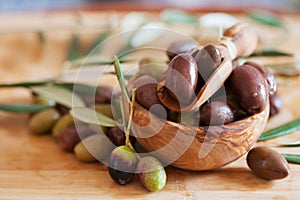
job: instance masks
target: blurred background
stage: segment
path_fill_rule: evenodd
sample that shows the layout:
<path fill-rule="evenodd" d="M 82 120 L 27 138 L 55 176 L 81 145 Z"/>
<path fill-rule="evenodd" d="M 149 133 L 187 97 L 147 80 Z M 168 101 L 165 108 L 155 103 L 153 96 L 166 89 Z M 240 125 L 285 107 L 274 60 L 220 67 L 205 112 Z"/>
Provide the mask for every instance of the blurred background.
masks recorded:
<path fill-rule="evenodd" d="M 261 8 L 268 9 L 276 11 L 289 12 L 295 12 L 299 11 L 300 7 L 300 0 L 224 0 L 162 0 L 9 0 L 11 1 L 4 0 L 0 0 L 0 8 L 1 12 L 26 11 L 47 11 L 51 10 L 72 9 L 118 9 L 127 9 L 131 8 L 142 9 L 159 9 L 165 7 L 178 7 L 187 9 L 198 10 L 220 10 L 218 9 L 227 10 L 236 10 L 254 8 Z"/>
<path fill-rule="evenodd" d="M 217 43 L 220 31 L 220 27 L 224 29 L 239 21 L 245 21 L 254 26 L 259 36 L 258 50 L 265 50 L 286 55 L 299 53 L 300 11 L 300 0 L 13 0 L 12 0 L 0 0 L 0 82 L 10 82 L 26 80 L 42 79 L 61 75 L 63 70 L 69 67 L 78 67 L 95 46 L 115 35 L 130 30 L 140 29 L 144 26 L 151 26 L 159 21 L 159 28 L 167 28 L 178 32 L 195 40 L 202 45 L 209 43 Z M 94 52 L 98 63 L 108 62 L 99 57 L 108 52 L 112 55 L 116 55 L 119 51 L 128 49 L 132 41 L 126 38 Z M 150 43 L 167 46 L 166 41 L 173 39 L 159 32 L 151 39 Z M 144 36 L 137 41 L 143 41 L 150 37 L 136 33 Z M 279 64 L 278 59 L 271 59 L 274 63 Z M 144 11 L 156 11 L 154 12 L 142 12 Z"/>

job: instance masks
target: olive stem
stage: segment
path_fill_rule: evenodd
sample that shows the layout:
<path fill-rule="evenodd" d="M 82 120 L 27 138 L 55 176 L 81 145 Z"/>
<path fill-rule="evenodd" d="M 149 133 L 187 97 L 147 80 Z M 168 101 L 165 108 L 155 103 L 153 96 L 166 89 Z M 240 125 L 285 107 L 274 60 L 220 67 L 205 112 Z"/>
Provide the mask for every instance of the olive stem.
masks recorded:
<path fill-rule="evenodd" d="M 130 132 L 132 121 L 133 112 L 135 99 L 136 92 L 136 88 L 133 88 L 132 91 L 132 101 L 130 103 L 130 111 L 129 118 L 125 134 L 126 134 L 126 141 L 125 143 L 128 147 L 129 142 L 130 144 L 129 135 Z"/>
<path fill-rule="evenodd" d="M 124 107 L 122 99 L 122 97 L 118 97 L 120 98 L 120 106 L 122 118 L 123 122 L 122 125 L 124 129 L 125 137 L 125 145 L 129 147 L 135 152 L 136 152 L 134 148 L 129 139 L 131 124 L 132 122 L 133 110 L 135 99 L 135 93 L 136 89 L 135 87 L 132 91 L 132 102 L 128 102 L 130 103 L 130 111 L 128 123 L 127 128 L 126 125 L 126 121 Z M 139 160 L 142 158 L 137 154 L 136 154 Z"/>

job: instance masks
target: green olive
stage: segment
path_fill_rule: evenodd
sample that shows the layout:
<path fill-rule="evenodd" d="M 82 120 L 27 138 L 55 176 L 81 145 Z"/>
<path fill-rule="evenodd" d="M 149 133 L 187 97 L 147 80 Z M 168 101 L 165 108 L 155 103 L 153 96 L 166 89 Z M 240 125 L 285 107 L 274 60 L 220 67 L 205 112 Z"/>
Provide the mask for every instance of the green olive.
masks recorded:
<path fill-rule="evenodd" d="M 35 134 L 39 134 L 37 135 L 44 134 L 50 132 L 51 129 L 59 118 L 60 116 L 59 112 L 55 109 L 53 108 L 49 108 L 36 113 L 30 118 L 29 125 L 29 130 Z"/>
<path fill-rule="evenodd" d="M 66 114 L 62 116 L 55 124 L 52 130 L 52 135 L 56 140 L 62 132 L 66 129 L 74 125 L 74 121 L 73 117 L 69 114 Z"/>
<path fill-rule="evenodd" d="M 76 145 L 74 149 L 75 155 L 78 160 L 85 162 L 92 162 L 97 160 L 102 161 L 108 158 L 113 148 L 112 144 L 106 136 L 102 134 L 96 134 L 88 137 L 83 140 Z"/>
<path fill-rule="evenodd" d="M 34 102 L 37 104 L 42 104 L 51 105 L 55 105 L 56 102 L 52 99 L 48 98 L 44 96 L 43 96 L 38 95 L 34 97 Z"/>
<path fill-rule="evenodd" d="M 95 109 L 97 112 L 101 112 L 100 113 L 105 115 L 111 118 L 113 118 L 113 115 L 112 108 L 111 104 L 95 104 Z"/>

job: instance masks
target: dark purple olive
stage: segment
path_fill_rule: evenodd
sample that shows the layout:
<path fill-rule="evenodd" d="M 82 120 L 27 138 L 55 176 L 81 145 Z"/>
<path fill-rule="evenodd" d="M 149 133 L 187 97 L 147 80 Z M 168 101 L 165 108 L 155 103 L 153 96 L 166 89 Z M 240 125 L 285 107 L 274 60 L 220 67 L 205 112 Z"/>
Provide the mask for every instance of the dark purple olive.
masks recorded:
<path fill-rule="evenodd" d="M 218 66 L 219 66 L 222 60 L 221 54 L 219 50 L 213 45 L 209 44 L 202 48 L 193 50 L 193 51 L 189 53 L 193 56 L 197 64 L 199 74 L 198 81 L 198 87 L 202 89 L 203 86 L 207 81 L 213 73 L 217 67 Z"/>
<path fill-rule="evenodd" d="M 202 125 L 222 125 L 234 121 L 235 117 L 235 112 L 234 108 L 230 105 L 224 102 L 220 101 L 213 101 L 210 103 L 206 104 L 200 108 L 199 112 L 197 112 L 195 117 L 199 120 L 199 124 Z"/>
<path fill-rule="evenodd" d="M 156 81 L 153 77 L 146 75 L 144 75 L 140 77 L 135 81 L 134 86 L 136 89 L 136 100 L 143 106 L 148 110 L 157 115 L 158 117 L 165 118 L 167 117 L 168 110 L 163 106 L 159 99 L 157 95 L 157 79 Z"/>
<path fill-rule="evenodd" d="M 247 156 L 247 163 L 252 172 L 258 176 L 265 179 L 270 180 L 282 179 L 286 177 L 290 174 L 290 171 L 288 163 L 284 157 L 279 153 L 266 146 L 260 146 L 254 148 L 250 150 Z"/>
<path fill-rule="evenodd" d="M 179 40 L 171 43 L 167 49 L 167 55 L 171 61 L 176 55 L 183 53 L 185 53 L 197 47 L 198 46 L 196 42 L 191 40 Z"/>
<path fill-rule="evenodd" d="M 195 91 L 197 86 L 198 76 L 197 64 L 192 56 L 188 54 L 179 54 L 171 60 L 171 61 L 165 75 L 165 85 L 169 92 L 175 100 L 176 98 L 179 103 L 186 105 L 192 101 L 196 96 Z"/>
<path fill-rule="evenodd" d="M 70 152 L 72 152 L 77 143 L 78 143 L 83 139 L 96 133 L 91 129 L 85 126 L 80 126 L 76 127 L 74 126 L 66 129 L 59 135 L 58 140 L 58 145 L 64 150 Z"/>
<path fill-rule="evenodd" d="M 111 141 L 114 145 L 119 146 L 125 145 L 125 141 L 126 139 L 124 131 L 122 130 L 118 127 L 113 127 L 111 128 L 110 128 L 107 134 L 107 136 Z M 134 144 L 136 140 L 136 138 L 130 135 L 129 139 L 132 145 L 134 145 Z"/>
<path fill-rule="evenodd" d="M 249 114 L 255 114 L 260 112 L 264 110 L 267 104 L 268 97 L 268 93 L 265 79 L 262 75 L 259 70 L 252 66 L 248 65 L 242 65 L 233 70 L 231 75 L 230 84 L 234 97 L 236 98 L 240 107 L 244 111 Z"/>
<path fill-rule="evenodd" d="M 138 160 L 133 150 L 127 146 L 119 146 L 112 151 L 108 165 L 108 170 L 111 177 L 115 182 L 121 185 L 124 185 L 128 183 L 133 178 L 136 168 Z"/>
<path fill-rule="evenodd" d="M 246 62 L 245 65 L 250 65 L 254 67 L 261 72 L 261 73 L 266 80 L 268 88 L 268 91 L 270 95 L 274 94 L 276 91 L 276 81 L 275 77 L 271 71 L 267 68 L 257 63 L 253 62 Z"/>
<path fill-rule="evenodd" d="M 79 94 L 79 95 L 83 101 L 84 101 L 86 105 L 100 104 L 111 103 L 111 101 L 113 94 L 113 89 L 109 86 L 98 86 L 96 91 L 94 95 L 86 94 Z"/>
<path fill-rule="evenodd" d="M 276 91 L 275 93 L 269 96 L 270 104 L 270 112 L 269 116 L 271 117 L 279 113 L 282 107 L 282 102 L 280 97 Z"/>

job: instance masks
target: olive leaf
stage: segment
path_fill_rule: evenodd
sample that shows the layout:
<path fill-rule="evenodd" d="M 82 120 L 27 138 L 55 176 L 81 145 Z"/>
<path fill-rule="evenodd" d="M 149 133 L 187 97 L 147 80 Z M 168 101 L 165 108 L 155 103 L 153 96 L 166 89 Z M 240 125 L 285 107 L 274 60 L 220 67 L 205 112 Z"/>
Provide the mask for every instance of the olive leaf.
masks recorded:
<path fill-rule="evenodd" d="M 25 87 L 38 86 L 47 84 L 51 81 L 38 81 L 34 82 L 28 81 L 30 82 L 20 82 L 14 83 L 0 84 L 0 88 L 3 87 L 1 88 L 6 87 Z"/>
<path fill-rule="evenodd" d="M 259 137 L 258 141 L 261 141 L 270 139 L 286 135 L 294 132 L 300 129 L 300 119 L 297 119 L 290 122 L 278 127 L 265 132 Z"/>
<path fill-rule="evenodd" d="M 107 39 L 110 34 L 110 30 L 106 30 L 106 31 L 100 33 L 100 34 L 92 43 L 89 48 L 88 52 L 94 51 L 92 50 L 94 49 L 106 39 Z"/>
<path fill-rule="evenodd" d="M 82 67 L 91 67 L 89 66 L 101 67 L 99 66 L 107 67 L 107 65 L 109 65 L 113 64 L 114 61 L 113 60 L 100 55 L 96 55 L 96 56 L 89 55 L 88 57 L 84 56 L 85 57 L 80 57 L 66 63 L 65 67 L 68 69 L 70 69 Z M 124 63 L 134 61 L 134 59 L 129 59 L 124 56 L 118 58 L 120 63 Z"/>
<path fill-rule="evenodd" d="M 291 163 L 300 164 L 300 155 L 298 154 L 282 154 L 282 155 L 287 161 Z"/>
<path fill-rule="evenodd" d="M 7 112 L 22 113 L 32 113 L 36 112 L 49 108 L 53 107 L 53 105 L 31 104 L 0 104 L 0 110 L 7 111 Z"/>
<path fill-rule="evenodd" d="M 196 16 L 187 12 L 183 11 L 184 10 L 174 9 L 164 9 L 160 14 L 160 16 L 161 20 L 167 23 L 176 23 L 193 24 L 197 24 L 198 22 L 198 20 Z"/>
<path fill-rule="evenodd" d="M 249 56 L 250 57 L 257 57 L 272 56 L 293 56 L 293 54 L 281 51 L 274 49 L 262 49 L 264 50 L 254 52 L 254 53 Z"/>
<path fill-rule="evenodd" d="M 67 89 L 76 93 L 77 94 L 88 95 L 92 95 L 97 94 L 98 91 L 96 86 L 93 86 L 85 84 L 80 83 L 68 82 L 54 82 L 53 85 L 63 87 Z"/>
<path fill-rule="evenodd" d="M 70 108 L 75 107 L 84 107 L 85 105 L 81 99 L 75 94 L 73 93 L 69 90 L 65 88 L 59 86 L 51 85 L 46 85 L 44 86 L 36 86 L 30 87 L 32 91 L 39 95 L 44 96 L 48 98 L 52 99 L 57 102 L 61 104 Z"/>
<path fill-rule="evenodd" d="M 90 108 L 84 107 L 74 107 L 70 110 L 70 114 L 76 119 L 82 122 L 86 123 L 91 124 L 108 127 L 113 127 L 118 126 L 120 125 L 111 118 L 107 117 L 107 116 L 96 111 Z"/>
<path fill-rule="evenodd" d="M 293 147 L 297 147 L 300 146 L 300 141 L 299 140 L 297 141 L 288 142 L 278 143 L 279 146 Z"/>
<path fill-rule="evenodd" d="M 267 25 L 276 27 L 283 28 L 285 27 L 283 22 L 274 14 L 269 12 L 263 11 L 255 11 L 253 12 L 248 12 L 247 15 L 250 18 L 255 21 L 259 22 L 259 23 Z"/>
<path fill-rule="evenodd" d="M 79 42 L 79 38 L 77 34 L 73 34 L 72 37 L 69 49 L 68 54 L 67 60 L 70 60 L 71 61 L 77 58 L 81 57 L 80 48 Z"/>
<path fill-rule="evenodd" d="M 114 67 L 117 78 L 122 91 L 126 98 L 129 103 L 130 101 L 130 100 L 126 85 L 124 75 L 121 69 L 120 64 L 118 57 L 115 56 L 114 63 Z"/>

